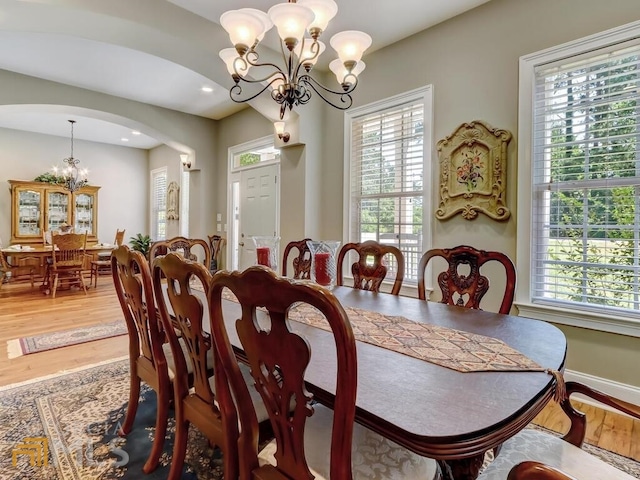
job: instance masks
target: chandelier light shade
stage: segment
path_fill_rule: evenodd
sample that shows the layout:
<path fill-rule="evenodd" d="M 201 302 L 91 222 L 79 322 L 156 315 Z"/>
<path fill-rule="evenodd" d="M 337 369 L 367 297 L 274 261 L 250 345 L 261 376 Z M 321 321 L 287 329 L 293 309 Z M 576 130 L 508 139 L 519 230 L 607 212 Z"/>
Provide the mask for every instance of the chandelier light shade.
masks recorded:
<path fill-rule="evenodd" d="M 354 103 L 351 95 L 358 83 L 358 74 L 364 70 L 364 64 L 361 60 L 364 52 L 372 43 L 371 37 L 365 33 L 357 31 L 347 31 L 335 34 L 330 40 L 330 44 L 340 57 L 332 62 L 331 69 L 336 75 L 339 85 L 337 89 L 326 88 L 309 74 L 326 47 L 318 40 L 338 10 L 335 0 L 290 0 L 274 5 L 265 13 L 257 9 L 247 8 L 225 12 L 220 18 L 220 23 L 229 35 L 233 47 L 221 50 L 220 55 L 235 83 L 230 92 L 231 99 L 238 103 L 247 102 L 267 91 L 280 106 L 280 119 L 283 119 L 287 108 L 306 104 L 310 99 L 313 91 L 326 102 L 336 108 L 346 110 Z M 281 43 L 283 65 L 267 62 L 261 63 L 257 47 L 264 36 L 275 25 Z M 244 84 L 256 84 L 255 90 L 250 93 L 243 92 Z M 251 68 L 252 76 L 247 75 Z"/>
<path fill-rule="evenodd" d="M 63 187 L 73 193 L 88 184 L 87 176 L 89 171 L 85 169 L 81 170 L 78 169 L 79 159 L 74 158 L 73 154 L 74 142 L 74 128 L 75 120 L 68 120 L 71 125 L 71 155 L 67 158 L 63 159 L 63 161 L 67 166 L 63 168 L 61 172 L 58 171 L 58 167 L 53 167 L 53 172 L 57 175 L 61 174 L 60 183 Z"/>

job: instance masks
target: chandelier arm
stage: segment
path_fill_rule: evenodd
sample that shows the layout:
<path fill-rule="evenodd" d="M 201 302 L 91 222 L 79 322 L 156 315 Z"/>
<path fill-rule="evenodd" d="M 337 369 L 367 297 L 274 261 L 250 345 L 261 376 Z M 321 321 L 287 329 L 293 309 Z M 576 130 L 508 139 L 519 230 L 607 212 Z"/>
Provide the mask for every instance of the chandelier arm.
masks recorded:
<path fill-rule="evenodd" d="M 267 80 L 273 76 L 274 74 L 278 75 L 278 74 L 282 75 L 284 81 L 286 82 L 286 76 L 282 70 L 279 66 L 275 64 L 270 62 L 262 63 L 258 63 L 257 61 L 259 57 L 258 53 L 254 51 L 250 51 L 244 58 L 239 56 L 234 63 L 234 69 L 240 80 L 242 80 L 248 83 L 259 83 Z M 241 59 L 244 63 L 256 68 L 265 67 L 273 67 L 274 71 L 266 76 L 262 78 L 258 79 L 248 79 L 238 73 L 238 70 L 235 62 L 236 62 Z M 253 53 L 255 57 L 254 61 L 249 60 L 249 54 Z"/>
<path fill-rule="evenodd" d="M 305 40 L 303 37 L 303 42 L 301 50 L 301 54 L 296 68 L 294 76 L 291 78 L 298 78 L 299 73 L 301 67 L 303 67 L 305 63 L 309 63 L 318 58 L 320 51 L 320 45 L 316 39 L 312 44 L 310 51 L 314 53 L 312 57 L 308 57 L 302 58 L 302 54 L 304 50 L 304 44 Z"/>
<path fill-rule="evenodd" d="M 242 103 L 250 101 L 254 99 L 267 90 L 276 79 L 274 79 L 256 93 L 253 95 L 244 99 L 238 99 L 234 98 L 234 94 L 239 97 L 242 93 L 242 87 L 238 84 L 234 85 L 230 90 L 230 97 L 234 102 L 238 103 Z M 257 81 L 249 81 L 249 83 L 257 83 Z"/>
<path fill-rule="evenodd" d="M 335 91 L 328 88 L 319 83 L 319 82 L 309 75 L 304 75 L 300 77 L 299 81 L 314 90 L 325 102 L 338 109 L 343 110 L 350 108 L 353 103 L 353 99 L 350 94 L 354 91 L 357 84 L 357 79 L 355 84 L 350 85 L 348 89 L 341 91 Z M 347 105 L 340 105 L 329 99 L 330 98 L 322 93 L 325 92 L 339 97 L 341 102 Z"/>

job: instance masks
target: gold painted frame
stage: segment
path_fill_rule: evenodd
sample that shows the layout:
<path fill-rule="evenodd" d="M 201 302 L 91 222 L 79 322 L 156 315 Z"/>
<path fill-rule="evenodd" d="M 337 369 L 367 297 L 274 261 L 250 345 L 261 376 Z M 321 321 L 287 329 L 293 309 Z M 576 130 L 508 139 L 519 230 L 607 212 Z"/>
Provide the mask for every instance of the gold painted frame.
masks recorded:
<path fill-rule="evenodd" d="M 439 203 L 435 216 L 441 220 L 447 219 L 460 212 L 463 218 L 470 220 L 476 219 L 479 211 L 496 220 L 505 220 L 509 218 L 510 212 L 505 203 L 507 146 L 513 136 L 509 131 L 494 128 L 482 121 L 474 121 L 460 125 L 453 133 L 438 142 L 437 147 L 440 164 Z"/>

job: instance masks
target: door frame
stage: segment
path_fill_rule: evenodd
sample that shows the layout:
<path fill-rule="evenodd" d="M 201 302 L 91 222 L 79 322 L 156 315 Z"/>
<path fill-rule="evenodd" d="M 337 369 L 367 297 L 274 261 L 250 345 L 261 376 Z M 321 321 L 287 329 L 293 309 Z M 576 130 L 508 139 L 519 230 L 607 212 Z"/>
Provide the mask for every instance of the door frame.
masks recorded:
<path fill-rule="evenodd" d="M 238 243 L 237 233 L 234 227 L 234 211 L 235 202 L 233 196 L 233 186 L 235 182 L 240 182 L 241 172 L 276 164 L 278 167 L 277 171 L 278 183 L 276 190 L 276 223 L 275 227 L 276 235 L 280 236 L 280 159 L 266 161 L 243 167 L 236 167 L 234 163 L 234 159 L 236 155 L 252 150 L 263 147 L 272 146 L 275 148 L 274 136 L 270 135 L 247 142 L 233 146 L 228 148 L 227 181 L 227 220 L 226 225 L 227 243 L 225 264 L 229 270 L 235 268 L 232 263 L 233 259 L 233 252 Z"/>

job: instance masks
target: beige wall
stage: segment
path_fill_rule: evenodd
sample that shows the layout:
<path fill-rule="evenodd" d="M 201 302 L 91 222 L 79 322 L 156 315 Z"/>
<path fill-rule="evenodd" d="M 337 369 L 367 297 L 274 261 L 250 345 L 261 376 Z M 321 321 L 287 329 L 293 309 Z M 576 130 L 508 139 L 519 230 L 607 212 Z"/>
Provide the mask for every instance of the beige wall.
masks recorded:
<path fill-rule="evenodd" d="M 146 150 L 75 140 L 74 145 L 74 155 L 81 160 L 80 167 L 89 169 L 89 183 L 101 187 L 98 194 L 98 239 L 104 242 L 112 242 L 117 229 L 126 229 L 126 238 L 139 231 L 146 232 L 148 223 L 147 217 L 148 177 L 148 155 Z M 53 165 L 62 166 L 62 159 L 69 155 L 69 140 L 61 137 L 7 129 L 0 129 L 0 224 L 0 238 L 7 246 L 10 240 L 11 210 L 11 198 L 7 180 L 32 180 L 39 175 L 50 171 Z"/>
<path fill-rule="evenodd" d="M 515 259 L 516 249 L 517 144 L 518 86 L 518 62 L 520 56 L 640 19 L 640 7 L 637 0 L 498 0 L 494 0 L 482 6 L 365 57 L 367 65 L 354 96 L 354 106 L 363 105 L 430 84 L 434 92 L 434 143 L 449 134 L 463 122 L 479 119 L 512 132 L 514 137 L 509 146 L 507 203 L 513 215 L 507 222 L 497 222 L 483 216 L 469 222 L 458 216 L 446 221 L 433 220 L 433 245 L 439 247 L 468 243 L 478 247 L 503 251 Z M 301 126 L 315 124 L 320 136 L 303 138 L 305 147 L 295 147 L 315 154 L 306 158 L 317 170 L 317 174 L 305 174 L 306 182 L 315 182 L 322 195 L 322 208 L 306 208 L 306 214 L 320 219 L 319 236 L 323 238 L 342 238 L 344 144 L 344 113 L 328 107 L 308 108 L 319 99 L 314 98 L 309 105 L 297 108 Z M 567 368 L 640 387 L 635 367 L 640 357 L 640 339 L 563 326 L 569 342 Z M 299 205 L 292 201 L 282 203 L 281 219 L 299 218 Z M 439 168 L 432 150 L 434 183 L 432 189 L 434 209 L 437 204 L 437 183 Z M 498 298 L 489 298 L 490 307 L 497 308 Z M 220 127 L 225 129 L 232 126 L 223 120 Z M 518 275 L 528 275 L 527 271 L 519 271 Z"/>

